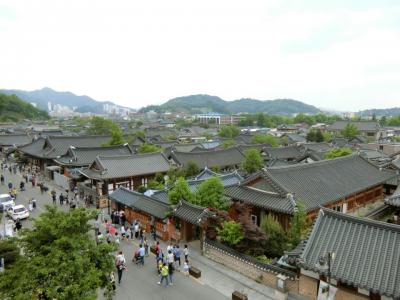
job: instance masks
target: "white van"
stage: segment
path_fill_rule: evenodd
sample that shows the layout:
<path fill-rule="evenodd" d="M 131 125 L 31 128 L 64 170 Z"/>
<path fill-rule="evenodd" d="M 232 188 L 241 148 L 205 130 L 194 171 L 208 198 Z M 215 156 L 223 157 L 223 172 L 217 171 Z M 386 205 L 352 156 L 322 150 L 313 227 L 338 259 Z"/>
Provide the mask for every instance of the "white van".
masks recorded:
<path fill-rule="evenodd" d="M 12 197 L 8 194 L 0 194 L 0 211 L 7 211 L 7 210 L 15 205 L 15 203 Z"/>
<path fill-rule="evenodd" d="M 29 211 L 23 206 L 25 205 L 16 205 L 9 209 L 8 210 L 7 212 L 10 217 L 11 218 L 15 221 L 19 219 L 21 220 L 29 217 Z"/>

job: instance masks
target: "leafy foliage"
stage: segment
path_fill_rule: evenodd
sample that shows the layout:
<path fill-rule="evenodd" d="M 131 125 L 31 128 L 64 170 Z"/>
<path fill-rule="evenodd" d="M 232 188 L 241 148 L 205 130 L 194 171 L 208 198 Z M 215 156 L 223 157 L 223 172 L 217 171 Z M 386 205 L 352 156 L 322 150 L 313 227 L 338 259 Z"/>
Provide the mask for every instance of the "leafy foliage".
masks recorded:
<path fill-rule="evenodd" d="M 12 121 L 16 122 L 20 121 L 24 119 L 39 120 L 45 120 L 49 119 L 48 114 L 44 111 L 40 110 L 36 108 L 30 104 L 22 100 L 15 95 L 8 95 L 0 93 L 0 122 Z"/>
<path fill-rule="evenodd" d="M 183 177 L 179 177 L 176 182 L 174 187 L 168 191 L 168 199 L 170 204 L 176 204 L 181 200 L 185 200 L 189 202 L 193 202 L 194 198 L 194 196 L 189 187 L 187 182 Z"/>
<path fill-rule="evenodd" d="M 138 148 L 138 153 L 142 154 L 146 153 L 150 153 L 161 152 L 162 150 L 162 148 L 152 144 L 142 143 Z"/>
<path fill-rule="evenodd" d="M 259 170 L 261 170 L 264 165 L 264 162 L 262 157 L 260 153 L 257 149 L 249 149 L 245 151 L 245 158 L 242 163 L 242 167 L 245 171 L 249 173 L 253 173 Z"/>
<path fill-rule="evenodd" d="M 359 130 L 358 130 L 357 126 L 351 123 L 348 123 L 345 127 L 341 133 L 343 136 L 347 138 L 351 138 L 355 137 L 359 134 Z"/>
<path fill-rule="evenodd" d="M 125 141 L 122 130 L 119 127 L 114 129 L 111 132 L 111 137 L 110 141 L 106 142 L 104 146 L 121 145 L 125 143 Z"/>
<path fill-rule="evenodd" d="M 227 200 L 224 195 L 224 188 L 221 181 L 219 177 L 210 177 L 199 185 L 195 194 L 195 198 L 194 203 L 201 206 L 206 207 L 219 209 L 226 210 L 228 206 Z"/>
<path fill-rule="evenodd" d="M 90 121 L 90 126 L 88 130 L 88 133 L 92 135 L 111 135 L 114 130 L 116 132 L 121 130 L 118 124 L 109 119 L 103 118 L 104 117 L 93 116 Z"/>
<path fill-rule="evenodd" d="M 193 161 L 189 160 L 185 168 L 185 173 L 187 177 L 191 177 L 197 175 L 200 171 L 200 169 L 197 164 Z"/>
<path fill-rule="evenodd" d="M 290 248 L 293 249 L 296 247 L 305 236 L 308 231 L 309 227 L 309 220 L 307 217 L 307 215 L 304 204 L 300 203 L 302 202 L 297 202 L 297 210 L 294 215 L 292 219 L 291 225 L 288 233 L 288 237 L 291 245 Z"/>
<path fill-rule="evenodd" d="M 221 240 L 227 243 L 232 246 L 233 246 L 239 243 L 244 237 L 241 229 L 241 225 L 238 223 L 234 221 L 226 221 L 222 223 L 221 228 L 218 228 L 217 230 Z"/>
<path fill-rule="evenodd" d="M 307 141 L 310 142 L 322 142 L 324 141 L 324 137 L 321 131 L 322 130 L 311 129 L 308 133 L 306 137 Z"/>
<path fill-rule="evenodd" d="M 226 149 L 231 147 L 235 145 L 236 144 L 234 140 L 231 139 L 223 141 L 222 145 L 221 145 L 223 149 Z"/>
<path fill-rule="evenodd" d="M 149 189 L 160 190 L 164 188 L 165 187 L 164 176 L 160 173 L 155 174 L 155 175 L 154 179 L 151 179 L 148 183 L 148 187 Z"/>
<path fill-rule="evenodd" d="M 231 125 L 226 125 L 228 126 L 223 126 L 219 131 L 219 136 L 226 138 L 230 138 L 231 139 L 236 137 L 240 134 L 240 130 L 237 126 Z"/>
<path fill-rule="evenodd" d="M 272 214 L 268 214 L 261 223 L 261 227 L 264 231 L 268 237 L 268 245 L 265 250 L 266 254 L 270 257 L 278 257 L 282 255 L 288 248 L 288 243 L 289 239 L 286 233 L 280 224 Z"/>
<path fill-rule="evenodd" d="M 334 158 L 346 156 L 352 153 L 352 149 L 347 147 L 343 147 L 341 148 L 337 148 L 333 149 L 325 155 L 325 159 L 334 159 Z"/>
<path fill-rule="evenodd" d="M 279 144 L 278 139 L 275 137 L 269 134 L 256 134 L 252 139 L 252 143 L 257 144 L 268 144 L 272 146 L 273 147 L 277 147 Z"/>
<path fill-rule="evenodd" d="M 12 239 L 8 239 L 4 240 L 0 240 L 0 258 L 4 258 L 4 263 L 6 268 L 10 268 L 15 261 L 17 260 L 20 255 L 20 253 L 16 240 Z"/>
<path fill-rule="evenodd" d="M 48 206 L 45 211 L 34 223 L 34 229 L 23 231 L 17 245 L 23 250 L 24 255 L 19 256 L 11 268 L 0 275 L 0 298 L 5 299 L 97 299 L 98 288 L 106 288 L 111 292 L 111 287 L 108 276 L 114 268 L 114 258 L 110 253 L 115 250 L 113 245 L 105 243 L 97 245 L 89 233 L 92 228 L 88 222 L 95 217 L 96 212 L 83 209 L 76 209 L 69 212 L 62 212 L 53 207 Z"/>

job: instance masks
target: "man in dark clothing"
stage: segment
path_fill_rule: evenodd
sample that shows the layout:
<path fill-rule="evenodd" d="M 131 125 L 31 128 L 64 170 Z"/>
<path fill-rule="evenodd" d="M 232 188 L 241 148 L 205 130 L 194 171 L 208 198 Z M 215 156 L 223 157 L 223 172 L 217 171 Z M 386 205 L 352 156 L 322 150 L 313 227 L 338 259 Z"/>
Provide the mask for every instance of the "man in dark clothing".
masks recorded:
<path fill-rule="evenodd" d="M 63 205 L 64 199 L 64 195 L 61 193 L 59 197 L 60 206 L 61 205 Z"/>
<path fill-rule="evenodd" d="M 53 190 L 51 193 L 52 197 L 53 205 L 56 205 L 56 192 Z"/>

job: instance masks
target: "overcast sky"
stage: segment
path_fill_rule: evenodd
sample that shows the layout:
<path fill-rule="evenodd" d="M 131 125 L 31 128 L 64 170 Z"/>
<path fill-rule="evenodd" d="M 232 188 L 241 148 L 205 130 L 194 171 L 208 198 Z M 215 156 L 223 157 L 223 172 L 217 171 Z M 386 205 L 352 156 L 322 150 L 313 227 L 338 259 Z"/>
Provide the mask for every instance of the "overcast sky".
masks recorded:
<path fill-rule="evenodd" d="M 300 100 L 318 107 L 342 110 L 357 110 L 367 108 L 400 106 L 400 0 L 315 0 L 311 1 L 279 0 L 209 0 L 193 1 L 159 0 L 136 1 L 36 0 L 0 0 L 0 87 L 33 90 L 46 86 L 61 91 L 70 91 L 79 95 L 85 94 L 97 100 L 111 100 L 118 104 L 136 108 L 151 104 L 160 104 L 173 97 L 195 94 L 215 95 L 227 100 L 242 98 L 270 99 L 289 98 Z"/>

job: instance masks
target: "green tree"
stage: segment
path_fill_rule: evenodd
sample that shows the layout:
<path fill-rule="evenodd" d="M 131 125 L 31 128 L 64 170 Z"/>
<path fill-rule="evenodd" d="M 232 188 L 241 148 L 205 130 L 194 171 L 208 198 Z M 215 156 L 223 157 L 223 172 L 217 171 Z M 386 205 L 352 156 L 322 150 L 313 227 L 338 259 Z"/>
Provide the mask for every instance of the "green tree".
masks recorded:
<path fill-rule="evenodd" d="M 224 195 L 224 188 L 221 181 L 219 177 L 210 177 L 199 185 L 195 194 L 195 198 L 194 203 L 203 207 L 214 208 L 224 210 L 228 209 L 228 204 L 227 200 Z"/>
<path fill-rule="evenodd" d="M 269 134 L 257 134 L 252 138 L 251 142 L 255 144 L 268 144 L 272 146 L 273 147 L 277 147 L 279 144 L 278 139 L 275 137 Z"/>
<path fill-rule="evenodd" d="M 106 142 L 104 146 L 118 145 L 121 145 L 125 143 L 126 142 L 124 138 L 122 130 L 119 127 L 114 129 L 111 132 L 111 137 L 110 141 Z"/>
<path fill-rule="evenodd" d="M 221 224 L 221 228 L 217 228 L 217 230 L 218 234 L 221 239 L 221 240 L 225 242 L 231 246 L 233 246 L 239 243 L 244 237 L 240 224 L 235 222 L 236 221 L 226 221 Z"/>
<path fill-rule="evenodd" d="M 323 137 L 323 139 L 326 143 L 327 142 L 331 141 L 333 137 L 332 138 L 332 134 L 326 131 L 322 133 Z"/>
<path fill-rule="evenodd" d="M 267 255 L 270 257 L 278 257 L 282 256 L 284 252 L 288 249 L 288 237 L 286 233 L 280 224 L 272 214 L 269 214 L 262 220 L 260 228 L 264 231 L 268 238 L 268 245 L 265 250 Z"/>
<path fill-rule="evenodd" d="M 120 126 L 111 120 L 101 117 L 95 116 L 91 118 L 90 122 L 90 126 L 88 130 L 88 133 L 92 135 L 111 135 L 113 131 L 116 131 L 121 130 Z"/>
<path fill-rule="evenodd" d="M 266 126 L 265 125 L 265 117 L 263 113 L 258 113 L 257 116 L 257 126 L 262 127 Z"/>
<path fill-rule="evenodd" d="M 346 156 L 352 153 L 352 149 L 351 149 L 347 147 L 343 147 L 341 148 L 337 148 L 333 149 L 326 154 L 325 155 L 325 159 L 334 159 L 334 158 Z"/>
<path fill-rule="evenodd" d="M 192 177 L 200 173 L 200 169 L 197 164 L 193 161 L 189 160 L 186 165 L 185 170 L 185 172 L 187 177 Z"/>
<path fill-rule="evenodd" d="M 236 126 L 232 125 L 229 125 L 221 127 L 219 131 L 219 135 L 222 137 L 229 138 L 231 139 L 237 137 L 240 133 L 240 129 Z"/>
<path fill-rule="evenodd" d="M 297 246 L 307 233 L 309 228 L 309 221 L 307 217 L 307 215 L 304 204 L 298 201 L 297 205 L 297 209 L 293 216 L 290 228 L 288 234 L 291 246 L 290 248 L 293 249 Z"/>
<path fill-rule="evenodd" d="M 142 154 L 146 153 L 150 153 L 161 152 L 162 150 L 162 148 L 152 144 L 142 143 L 138 148 L 138 153 Z"/>
<path fill-rule="evenodd" d="M 164 189 L 165 185 L 164 184 L 164 176 L 160 173 L 156 173 L 154 178 L 152 179 L 148 182 L 148 188 L 150 189 L 159 190 Z"/>
<path fill-rule="evenodd" d="M 309 131 L 306 136 L 306 140 L 309 142 L 315 142 L 316 140 L 316 131 L 313 129 L 309 130 Z"/>
<path fill-rule="evenodd" d="M 8 239 L 4 240 L 0 240 L 0 258 L 4 258 L 4 263 L 6 268 L 10 268 L 15 261 L 17 260 L 20 255 L 20 251 L 18 247 L 17 242 L 15 239 Z"/>
<path fill-rule="evenodd" d="M 316 130 L 315 139 L 316 142 L 322 142 L 324 141 L 324 137 L 321 131 L 322 130 Z"/>
<path fill-rule="evenodd" d="M 169 186 L 174 185 L 177 180 L 177 179 L 181 177 L 185 178 L 186 176 L 185 171 L 181 169 L 170 168 L 167 173 L 167 175 L 168 179 L 166 184 Z"/>
<path fill-rule="evenodd" d="M 264 165 L 264 162 L 262 157 L 260 153 L 257 149 L 249 149 L 245 151 L 245 157 L 242 163 L 241 167 L 249 173 L 253 173 L 257 171 L 262 169 Z"/>
<path fill-rule="evenodd" d="M 235 141 L 230 139 L 231 140 L 225 140 L 222 144 L 222 148 L 225 149 L 229 148 L 235 145 L 236 144 Z"/>
<path fill-rule="evenodd" d="M 47 206 L 45 211 L 39 218 L 35 220 L 33 230 L 26 229 L 21 233 L 18 245 L 23 253 L 10 268 L 0 275 L 0 299 L 96 299 L 99 288 L 106 288 L 110 294 L 112 290 L 108 276 L 114 268 L 114 258 L 111 253 L 115 248 L 113 244 L 102 243 L 98 245 L 91 236 L 92 227 L 89 223 L 98 213 L 81 208 L 64 212 L 52 206 Z"/>
<path fill-rule="evenodd" d="M 347 138 L 351 138 L 355 137 L 359 134 L 359 130 L 358 130 L 357 126 L 351 123 L 348 123 L 345 127 L 342 132 L 341 132 L 343 136 Z"/>
<path fill-rule="evenodd" d="M 179 201 L 184 200 L 188 201 L 189 202 L 193 202 L 194 198 L 194 194 L 191 191 L 187 182 L 183 177 L 179 177 L 176 182 L 174 187 L 173 188 L 169 190 L 168 195 L 169 203 L 174 205 L 178 203 Z"/>

